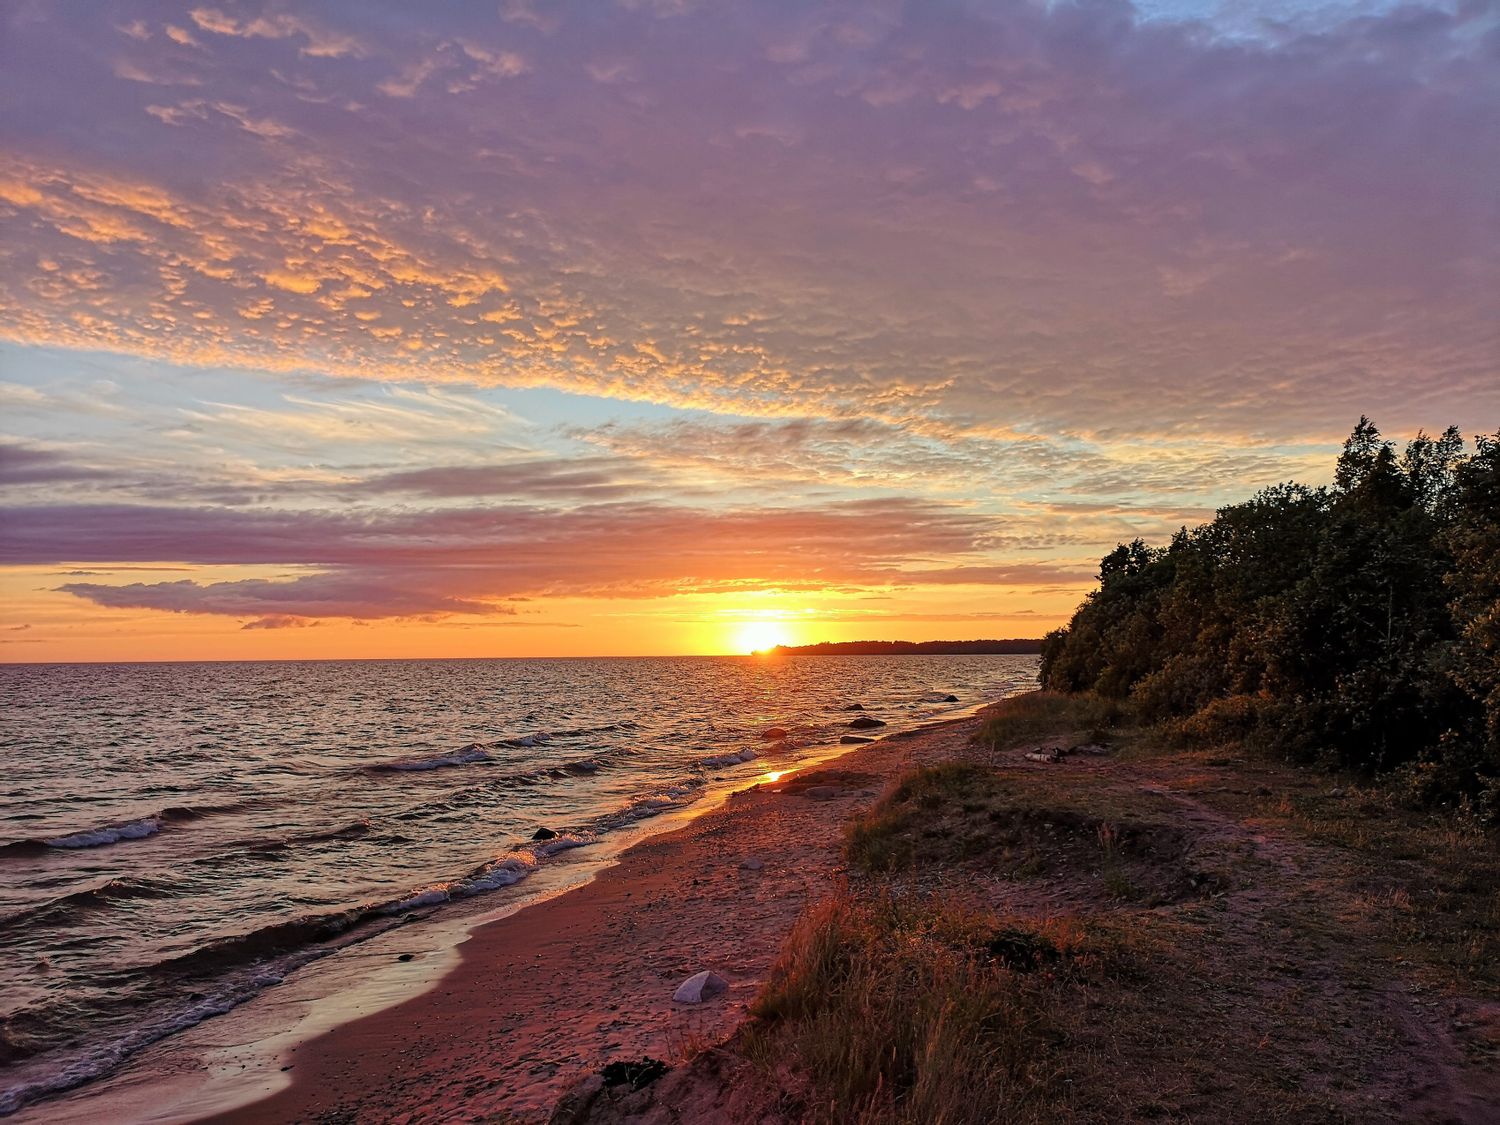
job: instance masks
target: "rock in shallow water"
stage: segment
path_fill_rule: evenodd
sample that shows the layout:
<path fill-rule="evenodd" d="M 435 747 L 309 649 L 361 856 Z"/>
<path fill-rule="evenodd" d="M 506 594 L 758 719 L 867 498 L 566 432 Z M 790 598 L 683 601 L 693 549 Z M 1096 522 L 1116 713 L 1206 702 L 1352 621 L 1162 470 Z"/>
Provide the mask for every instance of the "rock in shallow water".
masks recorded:
<path fill-rule="evenodd" d="M 556 838 L 558 834 L 554 831 L 545 827 L 540 827 L 531 838 L 534 841 L 547 841 Z"/>
<path fill-rule="evenodd" d="M 853 720 L 848 724 L 851 729 L 872 729 L 886 726 L 885 722 L 866 715 L 861 715 Z"/>
<path fill-rule="evenodd" d="M 785 728 L 777 727 L 772 727 L 763 732 L 762 737 L 768 740 L 777 740 L 787 738 L 789 733 Z"/>
<path fill-rule="evenodd" d="M 672 999 L 679 1003 L 697 1004 L 722 993 L 727 989 L 727 982 L 712 971 L 704 970 L 687 979 L 674 992 Z"/>

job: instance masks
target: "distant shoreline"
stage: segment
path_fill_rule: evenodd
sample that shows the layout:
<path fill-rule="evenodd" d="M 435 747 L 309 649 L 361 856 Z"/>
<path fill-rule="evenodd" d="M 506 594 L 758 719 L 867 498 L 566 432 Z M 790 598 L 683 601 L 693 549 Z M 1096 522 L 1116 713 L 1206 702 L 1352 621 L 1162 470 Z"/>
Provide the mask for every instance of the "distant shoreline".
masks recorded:
<path fill-rule="evenodd" d="M 1043 641 L 1039 639 L 1022 639 L 988 639 L 965 641 L 929 641 L 923 642 L 887 641 L 822 642 L 817 644 L 796 646 L 779 645 L 765 651 L 773 655 L 825 656 L 824 655 L 1035 655 L 1041 654 Z"/>

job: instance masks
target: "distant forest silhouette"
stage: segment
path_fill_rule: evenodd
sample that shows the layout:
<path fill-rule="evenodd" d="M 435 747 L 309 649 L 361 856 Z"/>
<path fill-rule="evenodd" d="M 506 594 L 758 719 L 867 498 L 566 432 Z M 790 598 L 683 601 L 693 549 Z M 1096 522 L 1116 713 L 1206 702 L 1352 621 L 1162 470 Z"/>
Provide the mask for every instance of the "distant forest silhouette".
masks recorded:
<path fill-rule="evenodd" d="M 1361 418 L 1338 459 L 1332 487 L 1278 484 L 1155 549 L 1139 539 L 1110 551 L 1100 563 L 1100 588 L 1086 598 L 1066 627 L 1047 635 L 1040 669 L 1044 687 L 1130 700 L 1148 720 L 1163 722 L 1186 739 L 1207 744 L 1240 740 L 1297 758 L 1395 775 L 1417 802 L 1467 808 L 1492 824 L 1500 824 L 1500 435 L 1478 437 L 1471 453 L 1455 427 L 1434 439 L 1419 432 L 1400 455 L 1367 418 Z"/>
<path fill-rule="evenodd" d="M 1040 638 L 1020 639 L 909 642 L 905 641 L 871 641 L 825 642 L 800 646 L 778 645 L 769 651 L 777 654 L 796 655 L 908 655 L 1008 654 L 1013 655 L 1037 654 L 1042 651 L 1044 641 Z"/>

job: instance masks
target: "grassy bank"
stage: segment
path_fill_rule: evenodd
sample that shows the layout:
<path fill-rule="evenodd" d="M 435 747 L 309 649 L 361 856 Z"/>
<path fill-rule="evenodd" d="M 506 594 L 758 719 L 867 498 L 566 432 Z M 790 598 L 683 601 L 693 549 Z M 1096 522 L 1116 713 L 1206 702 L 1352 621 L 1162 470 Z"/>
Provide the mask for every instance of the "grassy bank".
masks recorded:
<path fill-rule="evenodd" d="M 1475 821 L 1406 809 L 1397 792 L 1251 755 L 1239 744 L 1187 747 L 1162 728 L 1142 727 L 1118 703 L 1037 692 L 999 705 L 965 758 L 916 767 L 848 823 L 844 847 L 849 876 L 836 894 L 810 908 L 790 938 L 737 1048 L 762 1074 L 792 1092 L 785 1119 L 848 1123 L 1143 1120 L 1288 1121 L 1402 1120 L 1415 1111 L 1410 1099 L 1444 1067 L 1500 1063 L 1500 1005 L 1500 851 Z M 1464 1109 L 1438 1106 L 1432 1111 L 1468 1121 Z"/>

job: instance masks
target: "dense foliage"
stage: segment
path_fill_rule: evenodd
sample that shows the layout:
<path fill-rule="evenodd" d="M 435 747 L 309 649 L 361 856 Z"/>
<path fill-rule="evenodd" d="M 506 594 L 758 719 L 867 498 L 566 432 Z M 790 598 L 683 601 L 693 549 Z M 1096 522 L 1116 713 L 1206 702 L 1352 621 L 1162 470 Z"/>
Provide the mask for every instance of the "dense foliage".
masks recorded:
<path fill-rule="evenodd" d="M 1041 661 L 1044 687 L 1134 700 L 1148 719 L 1169 722 L 1189 738 L 1250 738 L 1294 756 L 1373 771 L 1402 770 L 1416 797 L 1428 802 L 1469 805 L 1500 824 L 1500 435 L 1479 438 L 1471 453 L 1454 427 L 1435 439 L 1419 434 L 1400 455 L 1364 417 L 1345 444 L 1330 488 L 1282 484 L 1218 512 L 1212 523 L 1178 532 L 1164 549 L 1123 543 L 1101 561 L 1099 588 L 1078 608 L 1068 626 L 1047 636 Z"/>

